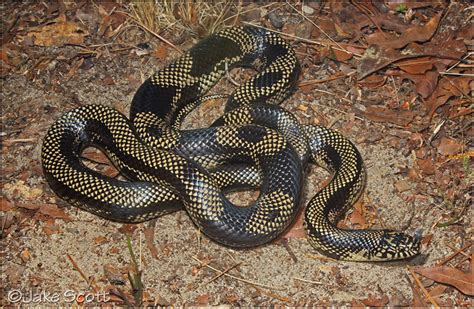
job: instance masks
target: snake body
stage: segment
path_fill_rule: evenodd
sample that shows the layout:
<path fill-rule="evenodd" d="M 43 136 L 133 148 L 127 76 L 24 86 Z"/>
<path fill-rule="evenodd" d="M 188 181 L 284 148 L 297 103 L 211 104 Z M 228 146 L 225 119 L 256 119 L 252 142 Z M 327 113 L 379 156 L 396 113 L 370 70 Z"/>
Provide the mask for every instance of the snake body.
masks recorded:
<path fill-rule="evenodd" d="M 383 261 L 407 258 L 419 253 L 420 235 L 413 236 L 389 230 L 345 230 L 337 227 L 337 222 L 363 191 L 366 175 L 361 156 L 353 144 L 337 132 L 320 126 L 301 125 L 293 115 L 278 105 L 294 91 L 300 68 L 294 52 L 286 41 L 274 33 L 256 27 L 235 27 L 223 30 L 201 41 L 168 66 L 158 71 L 142 85 L 134 96 L 129 119 L 114 109 L 105 106 L 87 105 L 66 113 L 52 125 L 45 137 L 42 150 L 42 159 L 45 175 L 52 189 L 60 196 L 74 205 L 111 220 L 126 222 L 142 222 L 184 208 L 201 231 L 214 240 L 231 247 L 251 247 L 266 243 L 276 238 L 288 227 L 299 210 L 305 170 L 309 162 L 317 163 L 333 173 L 332 181 L 313 197 L 305 212 L 305 224 L 310 242 L 316 249 L 333 258 L 360 261 Z M 205 99 L 208 91 L 229 69 L 236 66 L 251 66 L 259 72 L 243 84 L 228 98 L 225 114 L 209 128 L 181 130 L 180 125 L 185 116 Z M 80 155 L 83 148 L 90 145 L 100 147 L 129 181 L 122 181 L 105 176 L 86 167 L 81 161 Z M 260 194 L 256 202 L 247 207 L 234 206 L 224 195 L 225 191 L 258 186 Z"/>

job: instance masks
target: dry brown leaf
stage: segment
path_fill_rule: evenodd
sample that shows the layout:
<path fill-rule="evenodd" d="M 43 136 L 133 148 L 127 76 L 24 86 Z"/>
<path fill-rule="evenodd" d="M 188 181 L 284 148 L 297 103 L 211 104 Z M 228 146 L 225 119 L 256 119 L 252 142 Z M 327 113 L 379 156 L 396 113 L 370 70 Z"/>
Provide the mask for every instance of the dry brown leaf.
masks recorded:
<path fill-rule="evenodd" d="M 425 74 L 425 72 L 431 70 L 433 67 L 434 62 L 432 58 L 430 57 L 419 57 L 421 58 L 413 59 L 406 59 L 398 61 L 394 64 L 396 65 L 402 70 L 409 74 Z"/>
<path fill-rule="evenodd" d="M 379 298 L 373 295 L 369 294 L 369 297 L 360 301 L 366 306 L 375 307 L 382 307 L 388 304 L 389 303 L 389 299 L 387 295 L 384 295 Z"/>
<path fill-rule="evenodd" d="M 435 64 L 440 63 L 444 63 L 446 60 L 453 64 L 467 52 L 467 48 L 465 44 L 460 40 L 456 40 L 451 32 L 447 34 L 434 36 L 432 40 L 423 44 L 419 44 L 414 42 L 410 43 L 403 51 L 408 54 L 419 55 L 428 55 L 437 58 Z"/>
<path fill-rule="evenodd" d="M 64 211 L 64 210 L 53 204 L 40 204 L 39 207 L 39 212 L 43 214 L 56 219 L 71 220 L 69 216 Z"/>
<path fill-rule="evenodd" d="M 437 148 L 438 152 L 443 155 L 446 156 L 450 155 L 454 155 L 458 153 L 463 149 L 463 145 L 459 143 L 455 140 L 450 138 L 444 137 L 442 137 L 439 145 Z"/>
<path fill-rule="evenodd" d="M 4 197 L 0 197 L 0 211 L 5 212 L 12 210 L 14 208 L 14 204 L 9 201 L 5 198 Z"/>
<path fill-rule="evenodd" d="M 125 282 L 126 275 L 129 269 L 125 268 L 120 268 L 115 265 L 111 264 L 105 264 L 103 267 L 104 270 L 104 274 L 108 281 L 114 284 Z"/>
<path fill-rule="evenodd" d="M 18 203 L 16 206 L 20 208 L 32 210 L 36 210 L 40 208 L 41 205 L 40 204 L 28 203 Z"/>
<path fill-rule="evenodd" d="M 381 75 L 375 75 L 375 74 L 369 76 L 363 80 L 358 82 L 358 85 L 362 86 L 360 87 L 371 88 L 376 88 L 380 87 L 384 85 L 386 81 L 386 77 Z"/>
<path fill-rule="evenodd" d="M 367 226 L 367 222 L 364 216 L 360 211 L 356 210 L 355 210 L 350 214 L 349 219 L 349 220 L 353 225 L 360 226 L 361 228 L 365 228 Z"/>
<path fill-rule="evenodd" d="M 99 245 L 104 244 L 109 242 L 109 241 L 106 237 L 102 236 L 98 236 L 93 239 L 93 240 L 96 245 Z"/>
<path fill-rule="evenodd" d="M 368 227 L 368 223 L 364 215 L 366 212 L 362 197 L 353 205 L 353 210 L 349 216 L 348 217 L 349 222 L 354 225 L 358 225 L 361 228 L 366 228 Z M 342 221 L 339 223 L 344 224 Z"/>
<path fill-rule="evenodd" d="M 439 82 L 438 86 L 432 94 L 424 103 L 430 117 L 430 119 L 436 110 L 436 109 L 446 104 L 450 98 L 460 96 L 468 96 L 474 87 L 474 82 L 472 78 L 468 77 L 458 76 L 459 77 L 442 78 Z"/>
<path fill-rule="evenodd" d="M 37 27 L 27 33 L 24 39 L 32 39 L 35 45 L 42 46 L 61 46 L 67 44 L 83 44 L 85 38 L 88 34 L 86 30 L 78 24 L 76 23 L 58 19 L 57 22 Z"/>
<path fill-rule="evenodd" d="M 404 192 L 410 190 L 412 186 L 411 185 L 408 181 L 402 179 L 398 181 L 394 184 L 398 192 Z"/>
<path fill-rule="evenodd" d="M 112 165 L 112 164 L 108 158 L 104 153 L 100 151 L 96 151 L 96 149 L 91 147 L 88 147 L 82 152 L 81 156 L 92 161 L 102 164 L 108 165 Z"/>
<path fill-rule="evenodd" d="M 404 47 L 412 42 L 426 42 L 432 37 L 436 30 L 442 14 L 438 13 L 425 24 L 421 26 L 417 25 L 412 25 L 406 28 L 404 32 L 398 37 L 386 32 L 376 32 L 370 35 L 366 38 L 368 43 L 372 45 L 377 45 L 381 46 L 385 48 L 394 49 L 399 49 Z"/>
<path fill-rule="evenodd" d="M 168 48 L 162 45 L 160 45 L 152 52 L 153 56 L 159 60 L 163 60 L 162 61 L 166 60 L 166 59 L 168 55 Z"/>
<path fill-rule="evenodd" d="M 100 35 L 100 36 L 104 36 L 104 35 L 109 28 L 110 26 L 111 20 L 111 16 L 109 15 L 104 15 L 103 18 L 97 31 Z"/>
<path fill-rule="evenodd" d="M 413 58 L 417 56 L 413 54 L 403 54 L 398 50 L 386 48 L 376 45 L 374 45 L 366 49 L 359 62 L 357 69 L 359 75 L 358 79 L 360 80 L 398 60 L 409 58 Z"/>
<path fill-rule="evenodd" d="M 304 104 L 299 104 L 297 108 L 302 111 L 305 112 L 308 110 L 308 106 Z"/>
<path fill-rule="evenodd" d="M 51 235 L 60 233 L 60 227 L 54 223 L 54 219 L 49 219 L 44 222 L 43 231 L 47 236 L 51 236 Z"/>
<path fill-rule="evenodd" d="M 144 229 L 144 232 L 146 245 L 150 251 L 151 255 L 155 258 L 158 258 L 158 251 L 155 245 L 154 244 L 154 227 L 148 227 Z"/>
<path fill-rule="evenodd" d="M 440 296 L 442 296 L 445 292 L 447 290 L 448 286 L 442 285 L 437 285 L 433 287 L 429 290 L 429 293 L 434 299 L 439 301 L 440 300 Z"/>
<path fill-rule="evenodd" d="M 440 283 L 450 285 L 454 287 L 464 294 L 470 296 L 474 296 L 474 271 L 473 267 L 474 253 L 471 256 L 471 266 L 469 272 L 464 272 L 458 269 L 447 266 L 416 267 L 413 268 L 413 271 L 423 276 Z"/>
<path fill-rule="evenodd" d="M 282 236 L 282 237 L 287 239 L 294 238 L 304 238 L 306 237 L 306 233 L 304 227 L 304 211 L 300 211 L 296 219 L 290 229 L 285 232 Z"/>
<path fill-rule="evenodd" d="M 417 159 L 417 165 L 420 170 L 426 175 L 433 175 L 435 172 L 435 165 L 432 159 L 430 158 L 426 159 Z"/>
<path fill-rule="evenodd" d="M 435 90 L 438 83 L 439 73 L 435 71 L 427 71 L 425 75 L 412 74 L 406 73 L 402 74 L 402 78 L 406 78 L 412 80 L 415 84 L 416 88 L 416 92 L 420 94 L 424 98 L 429 97 Z"/>
<path fill-rule="evenodd" d="M 412 307 L 415 308 L 426 308 L 427 306 L 426 302 L 425 302 L 423 297 L 418 289 L 417 290 L 409 279 L 408 281 L 412 290 L 413 298 L 412 303 Z"/>
<path fill-rule="evenodd" d="M 352 54 L 347 52 L 336 49 L 332 49 L 331 47 L 331 52 L 329 55 L 330 58 L 334 60 L 336 60 L 342 62 L 346 61 L 352 58 L 353 56 Z"/>
<path fill-rule="evenodd" d="M 448 65 L 455 62 L 466 53 L 467 49 L 462 40 L 456 40 L 453 34 L 449 34 L 445 35 L 437 35 L 430 41 L 423 44 L 419 44 L 414 42 L 410 43 L 402 50 L 393 48 L 389 48 L 379 45 L 373 45 L 366 49 L 358 65 L 357 70 L 359 74 L 358 80 L 362 79 L 394 62 L 404 59 L 412 59 L 424 56 L 430 56 L 436 58 L 435 65 L 446 64 Z"/>
<path fill-rule="evenodd" d="M 68 72 L 65 76 L 66 80 L 70 80 L 69 79 L 77 74 L 77 72 L 84 62 L 84 58 L 80 58 L 75 60 L 74 61 L 70 68 Z"/>
<path fill-rule="evenodd" d="M 138 227 L 138 225 L 136 224 L 123 224 L 119 229 L 118 227 L 118 231 L 124 234 L 126 234 L 131 235 Z"/>
<path fill-rule="evenodd" d="M 209 294 L 203 294 L 196 297 L 196 302 L 201 305 L 207 305 L 209 302 Z"/>
<path fill-rule="evenodd" d="M 321 17 L 322 18 L 318 18 L 318 24 L 319 28 L 314 27 L 312 30 L 311 35 L 312 38 L 318 38 L 322 36 L 325 37 L 325 35 L 321 33 L 321 29 L 327 34 L 333 37 L 337 34 L 337 30 L 333 20 L 327 18 Z"/>
<path fill-rule="evenodd" d="M 351 307 L 354 308 L 365 308 L 366 306 L 362 301 L 354 298 L 353 300 L 352 298 Z"/>
<path fill-rule="evenodd" d="M 107 75 L 101 79 L 100 83 L 105 86 L 110 86 L 115 84 L 115 82 L 112 76 L 111 75 Z"/>
<path fill-rule="evenodd" d="M 16 219 L 12 214 L 8 213 L 3 216 L 0 216 L 0 225 L 2 228 L 2 229 L 0 233 L 0 237 L 4 238 L 5 237 L 11 233 L 12 229 L 14 229 L 12 226 Z M 11 226 L 12 228 L 11 230 L 10 228 Z"/>
<path fill-rule="evenodd" d="M 396 124 L 402 126 L 406 126 L 411 123 L 416 115 L 416 113 L 411 111 L 394 111 L 381 106 L 368 106 L 366 110 L 362 114 L 369 119 L 376 122 L 388 122 Z"/>
<path fill-rule="evenodd" d="M 27 263 L 29 260 L 30 262 L 31 256 L 30 252 L 28 248 L 26 248 L 22 250 L 20 254 L 21 260 L 25 263 Z"/>
<path fill-rule="evenodd" d="M 406 8 L 414 9 L 418 8 L 427 7 L 433 6 L 433 4 L 437 4 L 437 2 L 431 1 L 408 0 L 407 0 L 389 0 L 384 3 L 392 10 L 396 10 L 399 6 L 403 4 Z"/>

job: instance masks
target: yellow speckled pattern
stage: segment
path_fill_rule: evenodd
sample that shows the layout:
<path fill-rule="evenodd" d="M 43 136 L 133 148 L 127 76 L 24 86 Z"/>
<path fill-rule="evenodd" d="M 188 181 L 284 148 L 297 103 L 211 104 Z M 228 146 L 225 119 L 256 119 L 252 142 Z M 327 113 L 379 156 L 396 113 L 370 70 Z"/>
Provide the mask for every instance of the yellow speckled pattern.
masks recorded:
<path fill-rule="evenodd" d="M 109 219 L 126 222 L 140 222 L 180 209 L 184 207 L 198 228 L 211 238 L 226 245 L 236 247 L 250 247 L 268 242 L 280 235 L 290 224 L 299 210 L 304 172 L 308 162 L 317 163 L 333 173 L 331 182 L 313 197 L 305 212 L 305 224 L 310 242 L 317 250 L 337 259 L 360 261 L 383 261 L 407 258 L 419 253 L 420 235 L 413 236 L 388 230 L 344 230 L 337 227 L 337 222 L 363 191 L 366 176 L 361 156 L 353 144 L 337 132 L 318 126 L 302 126 L 292 114 L 277 105 L 294 91 L 300 68 L 294 52 L 287 42 L 274 33 L 255 27 L 234 27 L 219 32 L 198 43 L 170 65 L 158 71 L 139 88 L 132 102 L 130 120 L 112 108 L 94 105 L 77 108 L 65 114 L 52 125 L 45 137 L 42 150 L 42 161 L 46 178 L 55 192 L 73 205 Z M 228 98 L 225 114 L 209 128 L 180 131 L 180 123 L 188 113 L 206 99 L 221 97 L 221 95 L 204 96 L 209 90 L 232 66 L 254 66 L 259 72 L 243 84 Z M 122 181 L 103 175 L 84 166 L 80 158 L 81 150 L 89 145 L 100 147 L 129 181 Z M 241 187 L 260 187 L 260 195 L 256 202 L 247 207 L 236 207 L 223 196 L 223 190 Z"/>

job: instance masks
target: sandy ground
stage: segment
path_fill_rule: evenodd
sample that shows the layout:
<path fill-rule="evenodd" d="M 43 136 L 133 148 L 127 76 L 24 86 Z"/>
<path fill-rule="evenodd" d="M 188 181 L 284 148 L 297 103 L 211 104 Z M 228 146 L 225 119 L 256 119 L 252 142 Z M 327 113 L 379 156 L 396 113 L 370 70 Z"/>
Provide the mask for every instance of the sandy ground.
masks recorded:
<path fill-rule="evenodd" d="M 32 215 L 30 210 L 17 209 L 16 220 L 17 228 L 2 241 L 2 267 L 3 297 L 11 291 L 20 290 L 25 298 L 31 292 L 65 293 L 93 292 L 93 288 L 88 285 L 67 257 L 71 256 L 84 275 L 94 281 L 99 293 L 118 287 L 130 295 L 130 285 L 125 273 L 130 270 L 131 260 L 127 247 L 126 234 L 131 234 L 134 251 L 139 258 L 146 300 L 156 304 L 197 305 L 202 304 L 257 305 L 350 304 L 354 299 L 381 298 L 388 295 L 390 305 L 411 305 L 412 291 L 408 279 L 407 265 L 420 261 L 381 264 L 344 262 L 328 260 L 317 254 L 304 238 L 290 238 L 286 247 L 279 241 L 262 247 L 246 250 L 234 250 L 219 245 L 200 235 L 184 211 L 157 219 L 154 227 L 147 223 L 139 224 L 132 227 L 107 221 L 70 206 L 55 196 L 41 174 L 40 155 L 42 137 L 52 122 L 64 112 L 79 105 L 92 104 L 110 105 L 127 113 L 133 94 L 143 78 L 164 64 L 146 57 L 114 57 L 112 61 L 108 59 L 93 59 L 94 65 L 88 69 L 79 69 L 73 77 L 63 78 L 51 72 L 63 72 L 61 60 L 33 81 L 19 74 L 11 74 L 2 81 L 2 113 L 16 115 L 14 122 L 4 124 L 3 132 L 10 133 L 13 129 L 30 132 L 29 140 L 3 148 L 2 166 L 6 167 L 4 184 L 19 185 L 23 180 L 27 190 L 39 189 L 41 193 L 35 201 L 56 204 L 64 208 L 71 220 L 47 219 Z M 400 181 L 411 181 L 399 171 L 412 165 L 411 155 L 393 146 L 395 128 L 358 119 L 347 113 L 343 104 L 331 97 L 313 93 L 305 94 L 298 92 L 284 103 L 285 107 L 295 112 L 302 122 L 320 121 L 330 124 L 357 144 L 366 162 L 368 173 L 368 181 L 364 201 L 366 206 L 375 209 L 374 227 L 405 228 L 412 218 L 407 230 L 423 229 L 425 234 L 433 234 L 432 241 L 423 253 L 428 255 L 426 263 L 438 260 L 453 251 L 445 245 L 453 240 L 449 230 L 431 228 L 442 212 L 428 199 L 413 199 L 407 202 L 411 189 L 400 193 L 394 185 Z M 218 116 L 219 108 L 212 104 L 203 107 L 188 118 L 188 125 L 199 126 Z M 316 192 L 328 175 L 320 169 L 312 168 L 306 188 L 304 203 Z M 153 257 L 145 241 L 146 229 L 153 231 L 157 256 Z M 4 189 L 4 195 L 19 202 L 32 203 L 26 197 Z M 231 91 L 230 82 L 223 80 L 215 91 Z M 197 260 L 246 281 L 222 275 Z M 40 302 L 47 305 L 52 300 L 45 298 Z M 381 137 L 374 142 L 369 139 L 374 135 Z M 51 228 L 56 232 L 46 233 L 46 228 Z M 300 106 L 309 107 L 305 112 Z M 112 82 L 103 83 L 111 77 Z"/>
<path fill-rule="evenodd" d="M 155 259 L 147 248 L 143 231 L 149 223 L 138 224 L 132 234 L 134 252 L 140 256 L 145 294 L 159 304 L 198 304 L 202 302 L 210 304 L 255 305 L 286 304 L 295 305 L 329 303 L 349 303 L 354 299 L 363 299 L 372 296 L 388 295 L 392 305 L 409 305 L 412 297 L 407 277 L 406 263 L 379 264 L 342 262 L 320 259 L 305 239 L 291 238 L 288 244 L 298 261 L 293 260 L 288 250 L 279 242 L 249 250 L 234 250 L 226 248 L 200 236 L 184 211 L 157 220 L 154 230 L 155 246 L 159 252 Z M 71 221 L 56 220 L 54 224 L 58 231 L 50 235 L 44 234 L 44 222 L 29 219 L 14 233 L 2 240 L 3 247 L 9 249 L 4 253 L 2 278 L 6 290 L 20 289 L 26 294 L 33 289 L 55 293 L 69 291 L 92 291 L 67 259 L 68 253 L 86 276 L 91 276 L 99 287 L 109 287 L 111 276 L 129 285 L 121 273 L 111 275 L 106 269 L 125 269 L 131 264 L 125 235 L 119 231 L 123 224 L 109 222 L 69 206 L 54 196 L 40 173 L 33 173 L 25 180 L 28 186 L 44 190 L 42 198 L 65 207 Z M 28 81 L 24 76 L 10 75 L 4 82 L 2 99 L 5 112 L 21 115 L 26 110 L 25 129 L 34 132 L 35 141 L 24 142 L 12 152 L 4 153 L 2 165 L 20 169 L 30 166 L 39 167 L 41 139 L 49 125 L 63 112 L 79 104 L 106 104 L 126 111 L 135 89 L 128 81 L 150 73 L 152 68 L 160 67 L 133 60 L 121 59 L 118 66 L 100 60 L 90 70 L 79 70 L 78 74 L 60 85 L 63 93 L 53 93 L 40 81 Z M 365 201 L 378 209 L 374 227 L 386 226 L 397 229 L 404 227 L 414 212 L 409 231 L 420 228 L 428 232 L 435 221 L 437 209 L 430 206 L 430 200 L 418 200 L 408 203 L 403 200 L 410 192 L 398 193 L 393 185 L 403 177 L 396 175 L 400 168 L 412 166 L 411 158 L 388 146 L 391 134 L 385 134 L 390 128 L 357 120 L 347 136 L 358 144 L 367 165 L 368 179 Z M 313 119 L 315 109 L 330 121 L 335 120 L 334 128 L 344 127 L 348 116 L 333 109 L 340 103 L 328 98 L 317 98 L 297 93 L 283 105 L 291 110 L 302 104 L 311 107 L 302 118 Z M 429 262 L 448 254 L 444 243 L 450 240 L 449 234 L 436 230 L 430 247 Z M 305 204 L 317 190 L 327 175 L 313 167 L 305 193 Z M 205 125 L 193 121 L 206 117 L 211 119 L 218 115 L 219 107 L 203 107 L 187 119 L 187 125 Z M 219 273 L 201 265 L 197 258 L 222 271 L 239 264 L 228 273 L 263 286 L 258 286 L 224 276 L 216 277 Z M 365 140 L 364 134 L 368 129 L 382 132 L 384 138 L 375 143 L 357 143 Z M 105 75 L 112 76 L 115 85 L 103 86 L 97 83 Z M 27 249 L 31 255 L 25 263 L 17 253 Z M 218 88 L 229 88 L 229 84 L 224 80 Z M 14 175 L 7 183 L 16 183 Z M 31 113 L 36 114 L 36 119 L 29 118 Z M 76 98 L 77 102 L 71 102 L 71 97 Z"/>

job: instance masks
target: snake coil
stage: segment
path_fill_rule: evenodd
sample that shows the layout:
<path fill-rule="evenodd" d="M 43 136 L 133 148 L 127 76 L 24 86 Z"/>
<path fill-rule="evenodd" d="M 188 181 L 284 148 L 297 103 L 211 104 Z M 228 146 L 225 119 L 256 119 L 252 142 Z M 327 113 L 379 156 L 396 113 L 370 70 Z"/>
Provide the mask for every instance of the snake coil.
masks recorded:
<path fill-rule="evenodd" d="M 201 41 L 168 66 L 157 72 L 142 85 L 134 96 L 129 119 L 114 109 L 105 106 L 89 105 L 69 111 L 53 124 L 45 136 L 42 151 L 42 159 L 45 175 L 52 189 L 61 197 L 76 206 L 108 219 L 125 222 L 141 222 L 175 211 L 184 207 L 198 228 L 211 238 L 225 245 L 235 247 L 253 247 L 268 242 L 280 235 L 294 219 L 300 205 L 305 170 L 309 162 L 316 163 L 334 173 L 331 182 L 313 197 L 305 211 L 305 223 L 309 241 L 316 249 L 333 258 L 360 261 L 383 261 L 407 258 L 419 253 L 420 235 L 413 236 L 389 230 L 347 230 L 338 228 L 336 223 L 362 192 L 365 181 L 365 172 L 361 156 L 353 144 L 337 132 L 320 126 L 299 124 L 293 115 L 278 105 L 294 91 L 300 68 L 294 51 L 281 37 L 271 32 L 255 27 L 234 27 L 218 32 Z M 229 69 L 236 66 L 251 66 L 259 72 L 243 84 L 228 98 L 225 114 L 209 128 L 181 130 L 180 125 L 185 116 L 207 98 L 206 93 Z M 83 148 L 91 145 L 101 148 L 129 181 L 123 181 L 105 176 L 86 167 L 80 157 Z M 226 191 L 259 187 L 261 196 L 251 205 L 245 208 L 234 205 L 223 195 Z"/>

